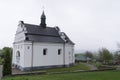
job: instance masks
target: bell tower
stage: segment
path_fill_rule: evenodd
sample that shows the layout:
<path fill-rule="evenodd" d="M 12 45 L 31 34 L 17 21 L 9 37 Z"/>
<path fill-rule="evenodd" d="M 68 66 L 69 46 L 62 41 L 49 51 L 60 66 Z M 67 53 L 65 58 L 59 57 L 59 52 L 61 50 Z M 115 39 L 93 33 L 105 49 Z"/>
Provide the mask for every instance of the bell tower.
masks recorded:
<path fill-rule="evenodd" d="M 41 16 L 41 20 L 40 27 L 45 28 L 46 28 L 46 17 L 44 11 L 43 11 Z"/>

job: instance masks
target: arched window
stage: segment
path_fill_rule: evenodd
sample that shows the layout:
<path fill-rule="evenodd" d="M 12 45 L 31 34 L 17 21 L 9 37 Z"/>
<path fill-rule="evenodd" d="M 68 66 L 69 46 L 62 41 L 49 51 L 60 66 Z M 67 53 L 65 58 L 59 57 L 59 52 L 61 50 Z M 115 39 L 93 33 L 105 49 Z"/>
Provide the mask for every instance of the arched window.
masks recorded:
<path fill-rule="evenodd" d="M 20 51 L 17 51 L 16 54 L 16 60 L 18 64 L 20 60 Z"/>
<path fill-rule="evenodd" d="M 16 57 L 20 57 L 20 51 L 17 51 L 16 53 Z"/>

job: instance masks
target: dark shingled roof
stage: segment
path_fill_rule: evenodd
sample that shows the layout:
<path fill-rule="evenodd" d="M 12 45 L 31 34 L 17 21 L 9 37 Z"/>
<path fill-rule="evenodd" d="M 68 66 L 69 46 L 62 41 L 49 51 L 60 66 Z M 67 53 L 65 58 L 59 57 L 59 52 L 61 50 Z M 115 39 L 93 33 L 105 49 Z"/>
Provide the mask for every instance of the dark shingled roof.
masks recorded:
<path fill-rule="evenodd" d="M 60 43 L 64 43 L 64 42 L 60 37 L 48 36 L 35 35 L 30 35 L 26 36 L 30 38 L 28 39 L 32 41 L 43 42 L 49 42 Z"/>
<path fill-rule="evenodd" d="M 58 32 L 55 28 L 49 27 L 43 28 L 37 25 L 25 24 L 24 24 L 26 28 L 28 34 L 34 34 L 39 35 L 52 36 L 57 36 L 58 37 L 59 36 Z"/>
<path fill-rule="evenodd" d="M 65 43 L 65 42 L 60 36 L 58 32 L 55 28 L 51 27 L 49 27 L 43 28 L 38 25 L 26 24 L 25 22 L 24 25 L 26 28 L 27 33 L 25 34 L 26 36 L 26 40 L 40 42 L 47 42 L 60 43 Z M 68 35 L 65 35 L 67 40 L 66 44 L 67 43 L 74 44 L 67 36 Z"/>

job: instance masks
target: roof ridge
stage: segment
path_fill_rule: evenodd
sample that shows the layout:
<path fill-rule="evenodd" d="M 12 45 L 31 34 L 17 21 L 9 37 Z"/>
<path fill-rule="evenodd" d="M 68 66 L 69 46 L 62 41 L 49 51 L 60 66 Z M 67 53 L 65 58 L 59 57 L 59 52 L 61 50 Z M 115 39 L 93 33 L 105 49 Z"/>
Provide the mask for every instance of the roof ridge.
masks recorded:
<path fill-rule="evenodd" d="M 40 28 L 40 25 L 33 24 L 25 23 L 24 24 L 24 25 L 28 25 L 35 26 L 39 26 Z M 54 28 L 56 27 L 45 26 L 48 28 Z"/>

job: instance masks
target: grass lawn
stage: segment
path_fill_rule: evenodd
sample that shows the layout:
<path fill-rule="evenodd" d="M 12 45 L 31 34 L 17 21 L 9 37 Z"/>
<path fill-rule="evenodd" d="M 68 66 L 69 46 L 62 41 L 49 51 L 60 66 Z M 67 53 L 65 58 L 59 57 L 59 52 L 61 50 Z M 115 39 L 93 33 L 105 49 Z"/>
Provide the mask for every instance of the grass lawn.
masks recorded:
<path fill-rule="evenodd" d="M 44 71 L 48 73 L 54 72 L 52 73 L 57 72 L 71 72 L 81 70 L 90 70 L 91 68 L 85 63 L 79 62 L 81 63 L 77 63 L 73 66 L 69 67 L 55 68 L 51 69 L 41 70 L 36 71 L 36 70 L 32 72 L 37 72 L 41 71 L 45 72 Z"/>
<path fill-rule="evenodd" d="M 54 72 L 67 72 L 80 70 L 90 70 L 90 67 L 84 63 L 78 63 L 76 64 L 75 65 L 75 66 L 68 67 L 66 68 L 67 67 L 63 68 L 59 68 L 51 69 L 43 70 L 41 71 Z"/>
<path fill-rule="evenodd" d="M 41 75 L 31 75 L 17 76 L 12 77 L 12 76 L 5 77 L 1 80 L 120 80 L 120 71 L 103 71 L 99 72 L 84 72 L 74 73 L 60 74 L 55 74 Z"/>

